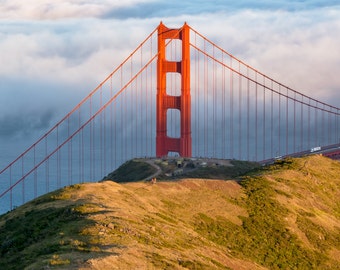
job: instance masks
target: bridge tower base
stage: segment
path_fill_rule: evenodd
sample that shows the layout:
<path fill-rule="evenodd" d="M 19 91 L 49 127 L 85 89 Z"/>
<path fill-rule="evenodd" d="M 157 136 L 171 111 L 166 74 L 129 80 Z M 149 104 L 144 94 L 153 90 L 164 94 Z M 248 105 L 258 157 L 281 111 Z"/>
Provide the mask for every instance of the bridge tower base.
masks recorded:
<path fill-rule="evenodd" d="M 191 106 L 190 83 L 190 45 L 189 41 L 190 37 L 190 27 L 185 23 L 180 29 L 169 29 L 161 23 L 158 27 L 158 49 L 157 72 L 157 82 L 156 135 L 156 156 L 158 157 L 167 156 L 169 152 L 176 152 L 183 157 L 192 157 L 191 121 Z M 176 109 L 180 111 L 180 138 L 174 138 L 167 135 L 167 109 Z M 175 72 L 181 74 L 181 96 L 176 96 L 168 95 L 166 89 L 166 75 L 171 72 Z M 166 44 L 173 39 L 178 39 L 182 41 L 182 57 L 181 61 L 168 61 L 166 58 Z"/>

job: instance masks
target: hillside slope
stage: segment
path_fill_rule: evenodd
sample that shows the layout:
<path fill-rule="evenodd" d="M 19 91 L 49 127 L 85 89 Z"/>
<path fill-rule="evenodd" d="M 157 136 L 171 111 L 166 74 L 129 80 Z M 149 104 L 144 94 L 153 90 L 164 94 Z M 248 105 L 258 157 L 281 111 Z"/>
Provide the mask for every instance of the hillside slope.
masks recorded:
<path fill-rule="evenodd" d="M 43 196 L 5 215 L 0 216 L 0 269 L 188 269 L 339 269 L 340 261 L 340 163 L 318 156 L 311 156 L 306 158 L 287 160 L 254 172 L 245 177 L 241 182 L 220 180 L 184 179 L 153 184 L 142 182 L 119 184 L 111 181 L 74 185 Z"/>

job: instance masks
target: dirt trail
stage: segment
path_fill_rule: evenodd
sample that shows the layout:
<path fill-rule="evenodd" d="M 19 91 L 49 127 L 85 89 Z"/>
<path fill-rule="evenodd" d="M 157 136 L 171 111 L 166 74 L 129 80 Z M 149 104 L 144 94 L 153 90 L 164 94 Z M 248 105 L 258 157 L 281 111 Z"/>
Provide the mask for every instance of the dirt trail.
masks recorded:
<path fill-rule="evenodd" d="M 150 159 L 143 159 L 143 161 L 149 164 L 156 169 L 156 172 L 153 174 L 143 179 L 142 181 L 149 181 L 154 178 L 155 178 L 160 174 L 162 173 L 162 169 L 157 165 L 155 164 L 154 160 Z"/>

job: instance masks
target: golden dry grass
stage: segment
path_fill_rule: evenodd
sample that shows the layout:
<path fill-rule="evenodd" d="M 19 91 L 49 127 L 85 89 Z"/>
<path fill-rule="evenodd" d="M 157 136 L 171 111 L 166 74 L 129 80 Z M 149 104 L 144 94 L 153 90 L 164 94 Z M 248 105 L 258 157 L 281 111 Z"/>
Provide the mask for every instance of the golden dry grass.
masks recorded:
<path fill-rule="evenodd" d="M 283 231 L 288 230 L 284 234 L 305 253 L 315 253 L 316 259 L 310 263 L 312 270 L 320 266 L 324 269 L 335 269 L 339 261 L 340 247 L 340 205 L 338 200 L 340 193 L 340 164 L 320 156 L 314 156 L 289 161 L 255 173 L 247 180 L 248 184 L 240 184 L 236 181 L 189 179 L 152 184 L 143 182 L 120 184 L 110 181 L 71 186 L 44 196 L 9 213 L 0 217 L 0 229 L 5 228 L 11 220 L 15 220 L 34 212 L 40 215 L 60 209 L 74 217 L 74 223 L 66 217 L 67 223 L 54 227 L 55 231 L 20 251 L 21 257 L 36 256 L 27 260 L 26 269 L 92 269 L 279 269 L 284 261 L 275 263 L 275 256 L 289 256 L 280 250 L 264 251 L 274 259 L 269 262 L 252 245 L 258 246 L 261 251 L 261 231 L 268 229 L 270 225 L 264 225 L 266 214 L 273 219 L 273 225 Z M 251 198 L 256 189 L 267 197 L 263 198 L 264 212 L 257 213 Z M 258 228 L 259 235 L 244 226 L 254 221 L 259 223 Z M 53 244 L 51 252 L 36 252 L 37 246 L 49 248 Z M 301 260 L 301 265 L 308 265 L 308 257 L 295 257 L 294 260 Z M 254 254 L 246 250 L 238 250 L 243 244 L 245 248 L 253 248 Z M 10 264 L 8 269 L 20 269 Z M 271 241 L 270 236 L 262 241 Z M 6 260 L 0 257 L 0 264 Z M 3 256 L 10 256 L 3 251 Z"/>

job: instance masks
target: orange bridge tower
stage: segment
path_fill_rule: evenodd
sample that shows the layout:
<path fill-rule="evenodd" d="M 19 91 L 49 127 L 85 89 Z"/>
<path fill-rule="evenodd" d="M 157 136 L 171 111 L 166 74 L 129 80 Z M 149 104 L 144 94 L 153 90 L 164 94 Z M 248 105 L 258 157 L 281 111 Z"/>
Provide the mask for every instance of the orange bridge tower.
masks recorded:
<path fill-rule="evenodd" d="M 192 157 L 191 120 L 191 106 L 190 83 L 190 27 L 185 23 L 180 29 L 170 29 L 160 23 L 158 30 L 158 50 L 157 73 L 157 83 L 156 136 L 156 156 L 158 157 L 167 156 L 169 152 L 177 152 L 183 157 Z M 167 135 L 167 109 L 176 109 L 180 111 L 180 138 L 174 138 Z M 166 75 L 171 72 L 175 72 L 181 74 L 181 96 L 176 96 L 168 95 L 166 89 L 167 86 Z M 182 57 L 181 61 L 168 61 L 166 58 L 166 46 L 172 39 L 178 39 L 182 41 Z"/>

